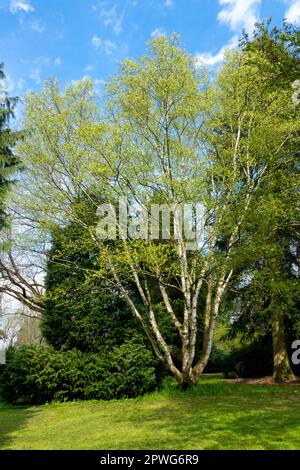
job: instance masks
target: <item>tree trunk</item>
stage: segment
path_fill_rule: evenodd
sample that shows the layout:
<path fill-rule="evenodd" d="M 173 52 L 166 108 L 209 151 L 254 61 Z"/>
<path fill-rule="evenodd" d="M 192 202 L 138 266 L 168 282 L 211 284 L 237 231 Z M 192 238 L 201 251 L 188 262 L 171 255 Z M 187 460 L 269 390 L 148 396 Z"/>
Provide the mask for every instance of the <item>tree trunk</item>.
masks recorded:
<path fill-rule="evenodd" d="M 196 384 L 200 378 L 210 358 L 214 337 L 220 306 L 223 294 L 233 274 L 233 269 L 227 275 L 223 272 L 215 290 L 214 295 L 212 295 L 213 289 L 211 284 L 209 282 L 206 304 L 204 324 L 203 346 L 200 358 L 197 364 L 193 367 L 192 374 L 193 382 Z"/>
<path fill-rule="evenodd" d="M 284 328 L 283 315 L 280 313 L 275 313 L 272 323 L 272 330 L 273 352 L 273 376 L 274 380 L 282 382 L 295 379 L 295 377 L 292 371 L 290 364 L 286 343 L 285 333 Z"/>

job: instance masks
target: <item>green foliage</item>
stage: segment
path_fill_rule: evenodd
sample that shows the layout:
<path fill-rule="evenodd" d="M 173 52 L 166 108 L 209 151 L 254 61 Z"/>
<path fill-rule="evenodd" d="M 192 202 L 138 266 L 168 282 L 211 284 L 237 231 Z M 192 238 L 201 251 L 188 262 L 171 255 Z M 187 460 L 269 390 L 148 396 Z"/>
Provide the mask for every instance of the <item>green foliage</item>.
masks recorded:
<path fill-rule="evenodd" d="M 84 367 L 85 374 L 83 380 L 84 395 L 88 400 L 93 398 L 100 399 L 131 398 L 139 396 L 152 389 L 157 385 L 155 377 L 155 363 L 152 353 L 143 346 L 141 342 L 141 337 L 134 340 L 129 340 L 118 347 L 114 347 L 111 353 L 107 356 L 103 356 L 94 362 L 88 359 Z"/>
<path fill-rule="evenodd" d="M 265 135 L 275 127 L 286 135 L 285 141 L 277 151 L 270 153 L 269 164 L 274 165 L 275 171 L 257 189 L 257 197 L 240 245 L 239 260 L 240 267 L 235 274 L 235 289 L 231 296 L 234 321 L 231 326 L 231 338 L 238 334 L 249 339 L 256 333 L 263 335 L 268 334 L 279 311 L 284 323 L 290 322 L 289 329 L 295 332 L 299 319 L 299 274 L 297 269 L 299 254 L 299 224 L 298 220 L 299 204 L 299 108 L 292 103 L 292 82 L 299 78 L 300 59 L 299 54 L 300 40 L 299 31 L 291 25 L 284 24 L 282 28 L 272 28 L 270 23 L 258 25 L 252 38 L 245 35 L 242 41 L 242 47 L 246 68 L 256 73 L 260 96 L 260 109 L 255 112 L 258 118 L 264 106 L 273 108 L 270 99 L 277 101 L 276 116 L 271 113 L 272 127 L 267 126 Z M 246 359 L 245 374 L 266 374 L 270 367 L 262 365 L 262 370 L 255 370 L 255 365 L 249 364 L 250 358 Z M 262 363 L 269 363 L 271 344 L 269 350 L 262 351 Z M 253 138 L 259 138 L 257 128 Z M 255 361 L 260 362 L 254 350 Z M 241 349 L 240 354 L 246 354 L 246 350 Z M 285 107 L 282 100 L 286 100 Z M 262 117 L 266 123 L 268 119 Z"/>
<path fill-rule="evenodd" d="M 249 57 L 250 63 L 254 64 L 259 67 L 260 74 L 265 78 L 265 82 L 268 88 L 277 88 L 289 86 L 295 81 L 299 79 L 300 58 L 299 54 L 300 50 L 300 30 L 294 25 L 283 22 L 282 27 L 272 27 L 271 20 L 258 24 L 251 39 L 248 34 L 244 34 L 241 42 L 245 50 L 249 52 Z M 264 59 L 264 61 L 255 62 L 255 54 Z M 269 66 L 266 68 L 266 63 Z"/>
<path fill-rule="evenodd" d="M 271 335 L 269 334 L 264 336 L 260 336 L 253 341 L 249 342 L 242 346 L 233 349 L 229 354 L 225 356 L 224 361 L 222 366 L 222 370 L 228 378 L 231 376 L 249 378 L 263 377 L 272 375 L 273 367 L 273 356 Z M 294 351 L 291 348 L 293 341 L 298 338 L 295 334 L 288 330 L 287 333 L 287 348 L 289 357 L 291 357 Z M 295 375 L 300 377 L 300 366 L 292 364 L 292 369 Z"/>
<path fill-rule="evenodd" d="M 212 349 L 208 363 L 205 369 L 205 373 L 220 373 L 224 372 L 225 365 L 227 357 L 227 355 L 223 348 L 217 346 L 214 344 L 212 348 Z"/>
<path fill-rule="evenodd" d="M 22 133 L 12 131 L 9 127 L 10 121 L 14 116 L 14 108 L 18 100 L 16 97 L 10 97 L 2 91 L 2 85 L 1 81 L 6 77 L 3 71 L 3 64 L 0 64 L 0 228 L 4 225 L 5 213 L 4 211 L 5 207 L 4 203 L 9 189 L 12 183 L 12 177 L 20 167 L 20 161 L 13 153 L 12 149 L 20 138 Z"/>
<path fill-rule="evenodd" d="M 139 338 L 135 337 L 126 341 L 119 347 L 115 347 L 108 353 L 102 354 L 83 353 L 75 350 L 65 351 L 57 351 L 52 348 L 38 345 L 30 345 L 10 350 L 7 355 L 7 364 L 2 367 L 1 380 L 2 391 L 4 399 L 11 403 L 18 404 L 42 404 L 54 400 L 61 401 L 83 399 L 101 399 L 105 400 L 136 397 L 154 389 L 157 385 L 157 379 L 155 373 L 155 363 L 152 353 L 143 346 Z"/>
<path fill-rule="evenodd" d="M 79 224 L 73 223 L 63 229 L 58 227 L 52 234 L 52 247 L 49 253 L 49 259 L 47 267 L 45 307 L 42 323 L 42 330 L 45 337 L 51 345 L 58 349 L 70 349 L 75 348 L 85 352 L 95 352 L 122 344 L 126 338 L 130 338 L 137 326 L 132 314 L 124 300 L 112 286 L 110 275 L 101 263 L 101 258 L 95 247 L 90 247 L 85 231 Z M 94 215 L 93 208 L 89 207 L 90 212 Z"/>
<path fill-rule="evenodd" d="M 286 45 L 291 38 L 279 40 L 271 49 L 271 54 L 263 54 L 265 44 L 271 44 L 265 36 L 261 48 L 251 48 L 248 43 L 241 50 L 228 53 L 216 79 L 210 83 L 204 70 L 195 68 L 195 62 L 178 43 L 177 36 L 154 38 L 149 47 L 149 53 L 138 60 L 126 60 L 120 68 L 120 73 L 107 85 L 107 101 L 101 110 L 91 80 L 84 80 L 62 91 L 56 81 L 48 81 L 40 93 L 28 95 L 25 121 L 32 132 L 21 148 L 27 167 L 23 208 L 38 225 L 52 233 L 54 226 L 66 226 L 75 221 L 85 228 L 82 253 L 71 261 L 90 276 L 76 270 L 61 283 L 55 281 L 46 321 L 55 320 L 46 333 L 56 347 L 78 346 L 85 351 L 98 330 L 104 334 L 100 324 L 93 330 L 94 318 L 107 317 L 110 299 L 105 298 L 95 306 L 98 295 L 86 297 L 84 291 L 92 293 L 91 285 L 104 290 L 107 296 L 119 291 L 144 329 L 156 352 L 179 381 L 198 380 L 208 359 L 218 318 L 219 309 L 233 276 L 239 273 L 243 282 L 251 277 L 257 263 L 269 256 L 272 263 L 268 265 L 270 279 L 278 267 L 278 242 L 265 237 L 266 229 L 273 235 L 279 226 L 282 230 L 295 221 L 295 202 L 299 194 L 294 162 L 299 143 L 299 108 L 291 101 L 292 90 L 288 79 L 278 87 L 269 86 L 270 78 L 280 70 L 270 59 L 274 51 L 279 52 L 279 62 L 290 54 L 289 49 L 282 55 L 282 44 Z M 202 249 L 187 252 L 186 245 L 172 236 L 168 243 L 163 244 L 144 239 L 108 243 L 96 238 L 93 220 L 86 222 L 86 202 L 78 200 L 78 194 L 90 195 L 91 188 L 98 188 L 98 194 L 105 195 L 106 202 L 116 201 L 119 196 L 127 197 L 130 204 L 134 202 L 138 210 L 154 201 L 161 204 L 198 203 L 203 209 Z M 275 272 L 272 301 L 279 308 L 284 303 L 278 301 L 282 287 Z M 197 363 L 202 334 L 204 338 L 201 361 Z M 196 328 L 197 322 L 206 318 L 205 328 Z M 109 267 L 108 285 L 102 281 Z M 77 276 L 84 293 L 77 290 Z M 178 293 L 174 301 L 172 291 L 175 287 Z M 127 289 L 131 283 L 136 285 L 135 289 Z M 204 297 L 208 285 L 212 290 Z M 74 338 L 67 337 L 70 330 Z M 67 249 L 67 260 L 71 257 Z"/>
<path fill-rule="evenodd" d="M 224 364 L 224 369 L 225 375 L 229 376 L 233 373 L 239 377 L 251 378 L 262 377 L 272 375 L 273 366 L 272 343 L 270 336 L 269 336 L 259 338 L 248 344 L 242 347 L 234 349 L 226 358 Z"/>

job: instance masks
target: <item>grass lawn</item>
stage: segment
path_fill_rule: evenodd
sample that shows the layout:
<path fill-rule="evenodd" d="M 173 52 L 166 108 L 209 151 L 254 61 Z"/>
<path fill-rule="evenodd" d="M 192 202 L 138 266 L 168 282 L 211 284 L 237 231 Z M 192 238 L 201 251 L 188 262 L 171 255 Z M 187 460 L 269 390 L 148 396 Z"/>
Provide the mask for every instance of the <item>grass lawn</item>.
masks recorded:
<path fill-rule="evenodd" d="M 229 383 L 219 378 L 210 378 L 204 377 L 196 388 L 185 392 L 180 392 L 173 382 L 168 382 L 162 391 L 153 393 L 137 399 L 108 402 L 101 401 L 54 404 L 37 407 L 16 407 L 0 404 L 0 449 L 73 449 L 118 450 L 140 449 L 144 450 L 159 449 L 163 450 L 206 449 L 300 449 L 300 386 L 270 386 Z"/>

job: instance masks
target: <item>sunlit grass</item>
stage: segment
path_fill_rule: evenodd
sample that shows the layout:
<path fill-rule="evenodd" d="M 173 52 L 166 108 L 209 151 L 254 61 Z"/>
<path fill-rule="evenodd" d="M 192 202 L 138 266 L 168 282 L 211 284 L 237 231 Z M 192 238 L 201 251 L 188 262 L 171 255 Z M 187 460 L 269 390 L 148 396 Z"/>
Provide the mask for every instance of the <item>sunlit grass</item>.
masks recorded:
<path fill-rule="evenodd" d="M 198 386 L 185 392 L 181 392 L 173 381 L 168 379 L 161 390 L 137 399 L 108 402 L 77 402 L 60 404 L 56 403 L 38 407 L 17 408 L 1 404 L 0 409 L 0 449 L 143 449 L 300 449 L 300 387 L 279 385 L 269 386 L 236 384 L 227 382 L 218 377 L 210 378 L 204 377 Z"/>

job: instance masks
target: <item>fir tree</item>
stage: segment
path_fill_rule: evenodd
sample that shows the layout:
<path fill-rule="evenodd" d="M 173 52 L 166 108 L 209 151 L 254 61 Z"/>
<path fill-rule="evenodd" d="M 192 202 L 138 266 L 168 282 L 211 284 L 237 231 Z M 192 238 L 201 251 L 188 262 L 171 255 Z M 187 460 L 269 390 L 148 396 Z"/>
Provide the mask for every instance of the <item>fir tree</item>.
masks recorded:
<path fill-rule="evenodd" d="M 0 64 L 0 228 L 2 228 L 5 222 L 5 200 L 13 181 L 12 177 L 20 167 L 20 161 L 18 157 L 14 155 L 13 148 L 21 137 L 21 131 L 13 131 L 10 127 L 10 123 L 14 116 L 14 110 L 18 101 L 18 97 L 10 97 L 4 90 L 3 81 L 5 77 L 3 70 L 3 64 Z"/>

